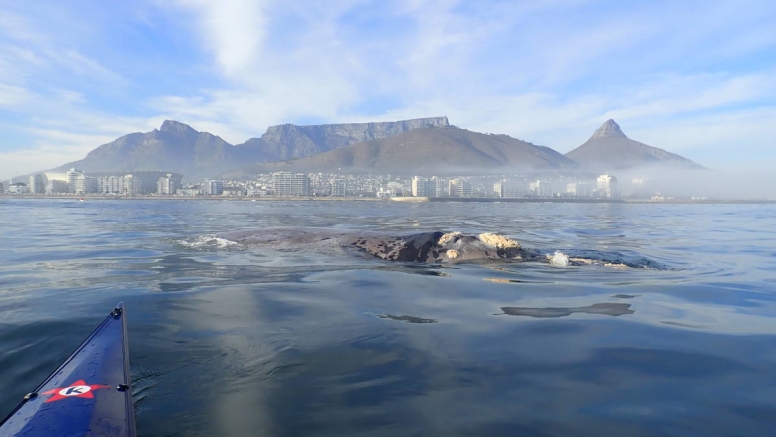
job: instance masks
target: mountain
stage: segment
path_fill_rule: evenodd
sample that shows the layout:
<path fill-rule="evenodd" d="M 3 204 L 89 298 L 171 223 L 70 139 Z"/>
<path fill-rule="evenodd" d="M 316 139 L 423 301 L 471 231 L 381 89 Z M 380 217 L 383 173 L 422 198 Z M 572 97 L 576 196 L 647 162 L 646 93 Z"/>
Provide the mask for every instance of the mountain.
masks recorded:
<path fill-rule="evenodd" d="M 246 160 L 256 162 L 259 158 L 257 153 L 248 149 L 236 148 L 219 137 L 206 132 L 198 132 L 188 125 L 175 121 L 165 120 L 160 128 L 146 133 L 132 133 L 100 146 L 89 153 L 84 159 L 66 164 L 54 170 L 63 171 L 73 167 L 89 173 L 152 170 L 170 171 L 184 174 L 190 181 L 207 177 L 213 177 L 245 164 Z"/>
<path fill-rule="evenodd" d="M 659 165 L 685 169 L 702 169 L 705 168 L 688 159 L 659 148 L 653 147 L 631 139 L 626 136 L 614 120 L 609 119 L 598 128 L 584 144 L 569 152 L 565 156 L 592 170 L 605 171 L 626 169 Z"/>
<path fill-rule="evenodd" d="M 483 134 L 447 125 L 437 127 L 427 127 L 408 130 L 400 134 L 380 139 L 375 139 L 337 148 L 311 157 L 283 162 L 254 165 L 226 175 L 230 177 L 254 174 L 259 172 L 294 171 L 304 172 L 319 171 L 377 172 L 403 174 L 421 174 L 457 172 L 475 170 L 485 172 L 512 170 L 524 170 L 573 169 L 577 167 L 576 163 L 548 147 L 537 146 L 505 135 Z"/>
<path fill-rule="evenodd" d="M 413 130 L 430 127 L 450 127 L 447 117 L 439 117 L 423 118 L 391 122 L 356 123 L 300 126 L 289 124 L 270 126 L 261 138 L 253 138 L 237 146 L 241 149 L 250 150 L 263 161 L 280 161 L 311 156 L 352 144 L 370 140 L 387 138 Z"/>

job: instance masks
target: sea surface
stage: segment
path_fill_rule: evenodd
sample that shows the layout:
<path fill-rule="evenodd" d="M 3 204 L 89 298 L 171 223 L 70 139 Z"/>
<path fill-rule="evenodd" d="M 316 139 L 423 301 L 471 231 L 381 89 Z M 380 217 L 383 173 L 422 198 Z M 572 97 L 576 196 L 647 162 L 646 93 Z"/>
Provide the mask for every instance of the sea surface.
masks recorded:
<path fill-rule="evenodd" d="M 0 417 L 63 361 L 120 300 L 127 306 L 134 399 L 140 436 L 776 436 L 776 205 L 665 205 L 635 204 L 327 202 L 135 200 L 5 199 L 0 200 Z M 607 259 L 632 261 L 632 269 L 601 264 L 561 267 L 540 262 L 522 263 L 495 261 L 448 264 L 393 263 L 343 248 L 315 246 L 246 247 L 213 237 L 218 232 L 275 226 L 306 226 L 400 233 L 431 231 L 498 232 L 547 253 L 589 251 Z"/>

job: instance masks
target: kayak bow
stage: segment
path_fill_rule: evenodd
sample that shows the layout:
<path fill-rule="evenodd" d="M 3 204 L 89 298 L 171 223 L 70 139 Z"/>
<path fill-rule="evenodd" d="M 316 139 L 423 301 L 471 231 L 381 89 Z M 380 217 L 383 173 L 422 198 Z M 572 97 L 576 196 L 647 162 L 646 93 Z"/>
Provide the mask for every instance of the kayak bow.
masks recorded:
<path fill-rule="evenodd" d="M 0 437 L 13 436 L 101 436 L 136 437 L 130 381 L 129 360 L 124 306 L 120 302 L 108 316 L 58 369 L 49 376 L 32 392 L 26 395 L 21 402 L 0 424 Z"/>

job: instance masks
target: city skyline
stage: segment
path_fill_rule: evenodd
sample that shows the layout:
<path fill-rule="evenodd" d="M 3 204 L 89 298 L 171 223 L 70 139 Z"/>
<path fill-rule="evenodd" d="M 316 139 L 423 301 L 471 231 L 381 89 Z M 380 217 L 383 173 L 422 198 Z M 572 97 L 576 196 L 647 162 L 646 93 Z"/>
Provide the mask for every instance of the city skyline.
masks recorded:
<path fill-rule="evenodd" d="M 765 1 L 696 3 L 587 1 L 505 2 L 412 1 L 378 2 L 344 0 L 320 4 L 264 1 L 232 0 L 213 4 L 199 1 L 114 3 L 10 1 L 0 6 L 0 99 L 0 179 L 47 169 L 84 157 L 87 152 L 126 133 L 151 130 L 169 117 L 190 124 L 235 143 L 260 135 L 267 126 L 283 123 L 308 124 L 394 120 L 445 114 L 459 126 L 481 132 L 504 133 L 566 153 L 586 140 L 590 131 L 610 117 L 627 124 L 630 136 L 714 167 L 743 165 L 767 167 L 774 161 L 776 73 L 776 30 L 772 25 L 776 4 Z"/>

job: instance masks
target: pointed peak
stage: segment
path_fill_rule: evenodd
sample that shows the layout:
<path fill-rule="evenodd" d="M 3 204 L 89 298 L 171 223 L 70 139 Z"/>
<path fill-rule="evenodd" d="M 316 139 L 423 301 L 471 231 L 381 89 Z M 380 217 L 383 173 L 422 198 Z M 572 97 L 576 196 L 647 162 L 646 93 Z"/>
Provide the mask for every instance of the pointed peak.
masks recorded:
<path fill-rule="evenodd" d="M 165 120 L 161 126 L 160 131 L 164 132 L 177 133 L 183 133 L 183 134 L 192 132 L 196 133 L 196 131 L 190 126 L 186 124 L 172 120 Z"/>
<path fill-rule="evenodd" d="M 591 138 L 619 137 L 628 138 L 622 131 L 620 127 L 613 119 L 609 119 L 600 126 L 594 133 Z"/>

